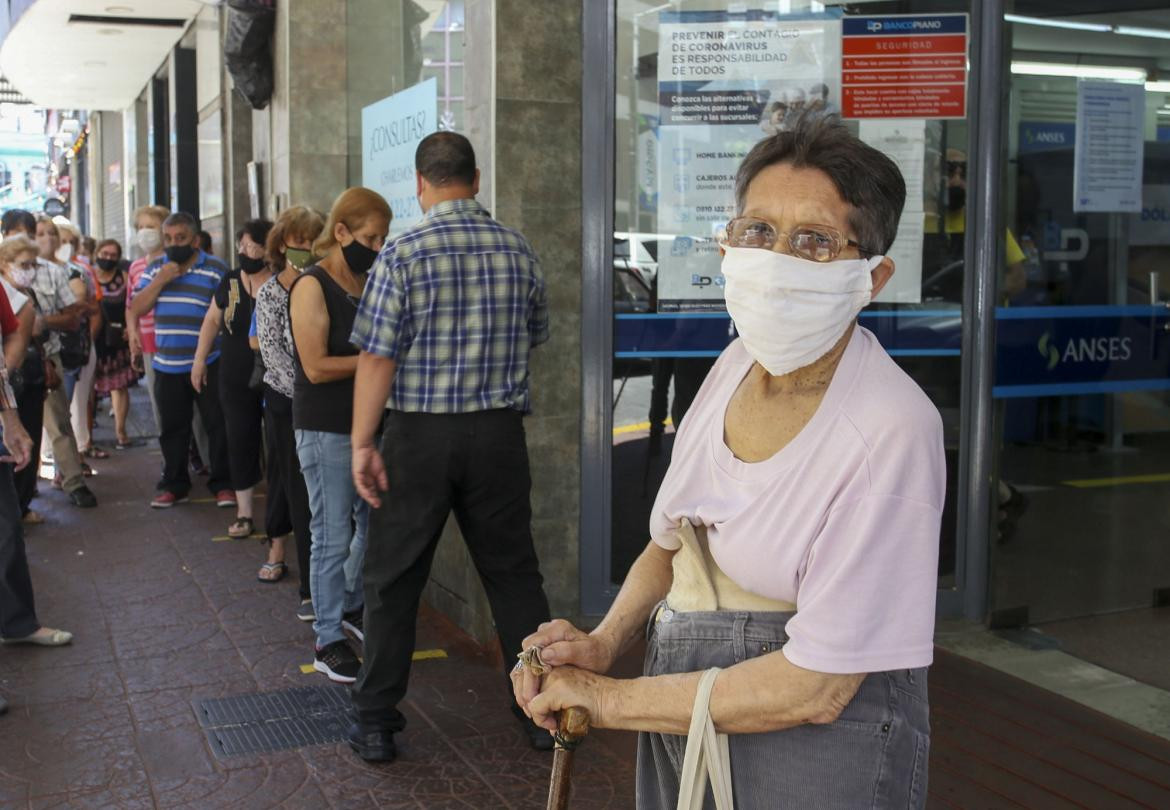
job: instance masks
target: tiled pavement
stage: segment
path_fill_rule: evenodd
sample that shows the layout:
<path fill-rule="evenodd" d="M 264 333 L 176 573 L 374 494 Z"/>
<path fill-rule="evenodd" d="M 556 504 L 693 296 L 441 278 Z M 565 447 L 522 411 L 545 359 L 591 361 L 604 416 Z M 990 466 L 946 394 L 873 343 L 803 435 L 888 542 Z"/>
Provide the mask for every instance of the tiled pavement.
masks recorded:
<path fill-rule="evenodd" d="M 298 592 L 293 580 L 265 586 L 254 579 L 265 550 L 257 541 L 219 541 L 232 514 L 209 503 L 191 503 L 161 513 L 147 508 L 160 460 L 153 442 L 96 464 L 100 474 L 90 483 L 102 502 L 97 511 L 76 510 L 45 484 L 36 505 L 51 521 L 28 532 L 28 545 L 41 620 L 77 634 L 71 648 L 0 648 L 0 691 L 13 705 L 0 722 L 0 810 L 11 808 L 477 808 L 544 808 L 549 756 L 531 751 L 508 709 L 495 660 L 433 611 L 420 617 L 419 649 L 442 649 L 447 657 L 417 661 L 405 709 L 410 725 L 400 739 L 400 760 L 389 766 L 366 766 L 343 743 L 217 760 L 212 754 L 192 709 L 192 700 L 324 684 L 324 677 L 300 670 L 312 660 L 310 627 L 294 618 Z M 933 726 L 929 808 L 1170 808 L 1170 744 L 1028 684 L 940 650 L 931 674 Z M 594 732 L 576 756 L 574 809 L 633 807 L 633 735 Z M 621 665 L 626 675 L 638 666 L 636 649 Z"/>
<path fill-rule="evenodd" d="M 73 645 L 61 649 L 0 647 L 0 691 L 13 706 L 0 721 L 0 808 L 301 808 L 544 808 L 550 755 L 532 751 L 509 711 L 496 661 L 439 616 L 429 611 L 420 620 L 419 649 L 442 649 L 447 655 L 415 663 L 407 706 L 408 730 L 399 737 L 400 761 L 388 766 L 364 765 L 343 743 L 219 760 L 212 755 L 190 704 L 195 699 L 327 684 L 323 675 L 302 673 L 301 666 L 312 662 L 312 630 L 293 616 L 298 603 L 294 574 L 276 586 L 256 582 L 256 570 L 266 551 L 258 541 L 220 541 L 233 514 L 210 503 L 190 503 L 162 512 L 147 508 L 160 460 L 154 442 L 94 463 L 100 474 L 90 482 L 101 503 L 96 511 L 77 510 L 43 481 L 35 505 L 50 521 L 26 533 L 41 621 L 76 633 Z M 575 808 L 631 807 L 633 771 L 628 742 L 600 740 L 579 750 L 574 774 L 589 788 L 575 797 Z M 195 498 L 208 496 L 205 488 L 192 491 Z"/>

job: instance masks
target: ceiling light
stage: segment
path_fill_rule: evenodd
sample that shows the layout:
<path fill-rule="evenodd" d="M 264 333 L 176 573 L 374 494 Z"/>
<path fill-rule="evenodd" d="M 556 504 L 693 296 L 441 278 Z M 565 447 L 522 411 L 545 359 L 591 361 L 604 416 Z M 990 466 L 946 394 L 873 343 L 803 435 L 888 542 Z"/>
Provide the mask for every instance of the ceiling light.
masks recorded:
<path fill-rule="evenodd" d="M 1031 17 L 1012 14 L 1004 14 L 1005 21 L 1020 24 L 1097 32 L 1105 33 L 1113 30 L 1110 24 L 1075 22 L 1055 19 Z"/>
<path fill-rule="evenodd" d="M 119 29 L 113 28 L 101 28 L 96 32 L 100 35 L 112 36 L 113 35 L 119 35 L 123 32 Z"/>
<path fill-rule="evenodd" d="M 100 60 L 88 60 L 83 62 L 83 66 L 88 67 L 103 67 L 107 65 L 106 61 Z"/>
<path fill-rule="evenodd" d="M 1119 25 L 1113 27 L 1113 31 L 1117 34 L 1151 38 L 1170 39 L 1170 30 Z"/>
<path fill-rule="evenodd" d="M 113 14 L 122 14 L 131 13 L 135 10 L 132 7 L 123 5 L 113 5 L 105 8 L 106 13 Z"/>
<path fill-rule="evenodd" d="M 1170 80 L 1163 80 L 1159 81 L 1147 81 L 1145 84 L 1146 91 L 1151 92 L 1159 92 L 1170 93 Z"/>
<path fill-rule="evenodd" d="M 1144 68 L 1072 64 L 1026 61 L 1012 61 L 1011 66 L 1011 73 L 1017 75 L 1049 76 L 1124 81 L 1144 81 L 1147 74 Z"/>

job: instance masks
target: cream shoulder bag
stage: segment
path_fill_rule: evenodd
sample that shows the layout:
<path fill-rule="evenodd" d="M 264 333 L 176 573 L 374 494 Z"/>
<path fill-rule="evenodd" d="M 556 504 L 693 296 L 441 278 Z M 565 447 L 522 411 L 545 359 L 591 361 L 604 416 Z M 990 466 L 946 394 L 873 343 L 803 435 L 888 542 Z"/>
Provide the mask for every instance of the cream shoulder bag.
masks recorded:
<path fill-rule="evenodd" d="M 713 668 L 703 672 L 696 697 L 688 734 L 680 783 L 678 810 L 702 810 L 709 777 L 717 810 L 734 810 L 728 739 L 726 734 L 716 733 L 709 711 L 711 693 L 720 669 Z"/>

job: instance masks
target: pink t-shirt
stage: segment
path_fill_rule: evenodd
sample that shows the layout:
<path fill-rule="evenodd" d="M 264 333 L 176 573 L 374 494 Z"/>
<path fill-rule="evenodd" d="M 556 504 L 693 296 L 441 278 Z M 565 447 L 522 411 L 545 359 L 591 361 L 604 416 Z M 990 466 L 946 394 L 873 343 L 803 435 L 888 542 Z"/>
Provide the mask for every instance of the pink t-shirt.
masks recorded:
<path fill-rule="evenodd" d="M 652 539 L 667 550 L 679 547 L 671 532 L 682 518 L 705 526 L 714 561 L 736 584 L 755 594 L 798 605 L 786 631 L 790 639 L 782 651 L 798 667 L 828 673 L 864 673 L 925 666 L 932 662 L 939 533 L 946 478 L 941 417 L 922 390 L 891 360 L 871 332 L 857 326 L 817 412 L 799 434 L 769 460 L 748 464 L 737 459 L 723 441 L 724 417 L 729 400 L 754 362 L 739 339 L 728 347 L 711 370 L 676 435 L 671 463 L 650 517 Z"/>
<path fill-rule="evenodd" d="M 143 352 L 149 354 L 156 353 L 154 310 L 151 310 L 137 319 Z M 142 275 L 148 267 L 150 263 L 144 256 L 132 262 L 128 270 L 129 281 L 127 287 L 127 304 L 132 300 L 134 291 Z"/>

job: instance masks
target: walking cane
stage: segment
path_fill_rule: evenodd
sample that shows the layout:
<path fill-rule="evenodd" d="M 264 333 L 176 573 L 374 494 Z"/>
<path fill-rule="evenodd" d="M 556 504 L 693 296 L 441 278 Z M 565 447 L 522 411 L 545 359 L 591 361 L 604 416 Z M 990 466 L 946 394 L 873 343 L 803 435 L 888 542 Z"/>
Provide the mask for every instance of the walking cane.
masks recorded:
<path fill-rule="evenodd" d="M 571 707 L 561 711 L 558 720 L 558 730 L 554 735 L 555 744 L 547 805 L 547 810 L 567 810 L 570 795 L 571 779 L 571 769 L 574 752 L 589 731 L 590 719 L 588 713 L 580 707 Z M 533 647 L 519 655 L 520 660 L 531 673 L 537 676 L 543 676 L 549 670 L 540 658 L 540 647 Z"/>

